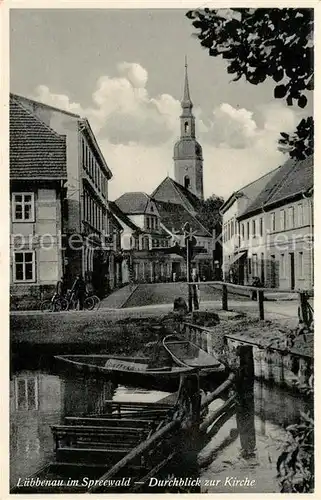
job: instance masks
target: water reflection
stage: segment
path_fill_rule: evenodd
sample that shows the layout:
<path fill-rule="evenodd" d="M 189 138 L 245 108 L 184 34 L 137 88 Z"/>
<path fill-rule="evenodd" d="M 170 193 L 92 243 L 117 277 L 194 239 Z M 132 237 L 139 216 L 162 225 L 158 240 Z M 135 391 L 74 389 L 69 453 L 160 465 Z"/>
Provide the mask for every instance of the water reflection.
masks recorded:
<path fill-rule="evenodd" d="M 47 462 L 53 460 L 53 443 L 50 426 L 63 423 L 63 418 L 68 415 L 81 415 L 104 412 L 105 400 L 155 402 L 165 397 L 167 393 L 122 387 L 117 387 L 108 380 L 86 378 L 49 373 L 40 370 L 36 371 L 23 370 L 13 374 L 10 383 L 10 409 L 11 413 L 10 430 L 11 487 L 16 485 L 18 479 L 32 474 Z M 275 466 L 280 446 L 285 435 L 284 427 L 298 420 L 300 410 L 307 411 L 310 407 L 309 403 L 282 390 L 255 383 L 254 388 L 256 442 L 255 458 L 247 459 L 241 456 L 240 440 L 234 431 L 237 425 L 235 416 L 227 420 L 209 441 L 193 460 L 185 465 L 191 475 L 197 472 L 202 479 L 220 478 L 225 480 L 225 476 L 252 475 L 258 485 L 251 492 L 270 492 L 277 491 L 277 481 L 275 475 Z M 245 492 L 241 489 L 213 486 L 202 490 L 212 492 Z M 186 476 L 186 471 L 182 469 L 182 459 L 178 462 L 176 475 Z M 221 405 L 223 401 L 217 400 L 210 405 L 211 411 Z"/>

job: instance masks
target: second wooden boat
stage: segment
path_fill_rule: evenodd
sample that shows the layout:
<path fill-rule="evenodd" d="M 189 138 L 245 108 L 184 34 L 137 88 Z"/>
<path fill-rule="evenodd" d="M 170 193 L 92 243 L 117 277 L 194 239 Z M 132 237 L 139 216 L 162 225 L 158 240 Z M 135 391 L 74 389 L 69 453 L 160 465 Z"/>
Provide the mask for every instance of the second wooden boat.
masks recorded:
<path fill-rule="evenodd" d="M 163 346 L 171 356 L 174 362 L 179 366 L 191 369 L 198 369 L 202 372 L 208 373 L 213 372 L 222 373 L 226 372 L 226 368 L 217 358 L 214 354 L 210 354 L 195 344 L 176 335 L 168 335 L 163 340 Z"/>

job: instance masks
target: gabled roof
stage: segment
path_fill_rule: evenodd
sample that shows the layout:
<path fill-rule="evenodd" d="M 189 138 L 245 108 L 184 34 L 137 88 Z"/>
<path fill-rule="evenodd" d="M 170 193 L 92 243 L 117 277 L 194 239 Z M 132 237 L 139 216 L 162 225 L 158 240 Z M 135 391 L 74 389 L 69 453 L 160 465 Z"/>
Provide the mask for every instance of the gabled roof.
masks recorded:
<path fill-rule="evenodd" d="M 132 222 L 126 214 L 122 212 L 122 211 L 117 205 L 115 202 L 109 201 L 108 203 L 110 211 L 123 223 L 128 226 L 128 227 L 134 231 L 140 232 L 142 230 Z"/>
<path fill-rule="evenodd" d="M 59 179 L 67 179 L 66 160 L 66 137 L 58 134 L 52 129 L 44 123 L 35 115 L 24 107 L 14 96 L 10 96 L 9 124 L 10 142 L 10 178 Z"/>
<path fill-rule="evenodd" d="M 82 117 L 78 114 L 67 111 L 63 109 L 52 106 L 40 101 L 38 101 L 16 94 L 10 93 L 10 97 L 22 105 L 26 109 L 30 111 L 34 116 L 38 116 L 37 111 L 38 107 L 56 112 L 69 117 L 78 123 L 81 131 L 92 144 L 97 153 L 101 166 L 105 169 L 108 180 L 112 177 L 112 173 L 108 166 L 106 161 L 95 136 L 92 130 L 89 122 L 87 118 Z"/>
<path fill-rule="evenodd" d="M 191 227 L 193 231 L 196 231 L 196 236 L 202 236 L 207 237 L 212 236 L 202 225 L 184 206 L 177 203 L 173 203 L 156 200 L 154 200 L 160 215 L 161 222 L 171 233 L 175 232 L 178 234 L 183 234 L 183 227 L 186 222 L 189 222 Z"/>
<path fill-rule="evenodd" d="M 190 191 L 180 184 L 168 176 L 159 184 L 159 185 L 154 191 L 151 195 L 152 198 L 162 201 L 172 203 L 177 203 L 184 204 L 187 210 L 197 211 L 199 207 L 200 203 L 200 199 Z M 177 195 L 177 200 L 171 197 L 164 196 L 164 191 L 167 188 L 172 188 Z"/>
<path fill-rule="evenodd" d="M 109 216 L 114 226 L 116 226 L 119 231 L 122 231 L 123 229 L 123 227 L 119 221 L 119 218 L 116 217 L 116 215 L 111 208 L 109 203 L 108 218 Z"/>
<path fill-rule="evenodd" d="M 127 192 L 120 196 L 115 202 L 119 209 L 126 214 L 141 214 L 145 213 L 149 200 L 150 202 L 150 197 L 146 193 L 142 192 Z"/>
<path fill-rule="evenodd" d="M 256 197 L 252 198 L 252 202 L 247 206 L 239 216 L 243 218 L 259 210 L 280 202 L 285 201 L 294 196 L 305 192 L 313 186 L 313 157 L 311 156 L 303 160 L 296 160 L 290 159 L 277 169 L 272 172 L 273 174 L 260 192 Z"/>
<path fill-rule="evenodd" d="M 228 208 L 233 205 L 234 201 L 239 198 L 243 197 L 243 202 L 245 206 L 244 211 L 260 193 L 269 182 L 274 175 L 276 171 L 282 167 L 278 167 L 262 176 L 254 181 L 244 186 L 237 191 L 233 192 L 231 196 L 225 201 L 220 210 L 221 213 L 225 213 Z"/>

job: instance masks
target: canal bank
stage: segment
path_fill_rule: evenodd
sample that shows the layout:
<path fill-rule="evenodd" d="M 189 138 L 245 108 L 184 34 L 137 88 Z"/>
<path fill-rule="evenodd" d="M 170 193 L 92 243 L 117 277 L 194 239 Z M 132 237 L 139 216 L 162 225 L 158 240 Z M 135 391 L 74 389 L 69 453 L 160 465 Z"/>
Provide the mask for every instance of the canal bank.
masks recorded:
<path fill-rule="evenodd" d="M 11 313 L 10 318 L 10 339 L 13 364 L 18 360 L 26 362 L 31 358 L 50 358 L 58 354 L 86 354 L 101 353 L 131 355 L 141 351 L 147 343 L 155 340 L 155 334 L 152 330 L 152 326 L 162 324 L 170 330 L 179 330 L 192 341 L 205 349 L 209 353 L 215 352 L 219 356 L 233 357 L 237 346 L 244 344 L 252 345 L 254 350 L 255 368 L 255 375 L 267 381 L 272 381 L 292 387 L 299 380 L 299 384 L 307 384 L 313 372 L 313 335 L 297 338 L 291 348 L 287 348 L 287 338 L 294 330 L 276 321 L 260 320 L 231 311 L 205 311 L 186 316 L 181 323 L 173 313 L 162 314 L 148 313 L 137 315 L 120 313 L 114 314 L 105 311 L 93 311 L 54 313 L 31 313 L 27 314 Z"/>
<path fill-rule="evenodd" d="M 55 373 L 48 369 L 31 368 L 27 370 L 23 369 L 14 372 L 11 377 L 10 388 L 11 428 L 11 486 L 15 487 L 20 479 L 32 475 L 49 461 L 53 460 L 53 439 L 50 427 L 62 424 L 66 416 L 101 412 L 105 399 L 116 401 L 141 401 L 158 402 L 165 397 L 165 393 L 112 385 L 106 380 Z M 205 447 L 200 441 L 193 472 L 201 483 L 201 492 L 220 492 L 224 493 L 241 492 L 275 493 L 279 491 L 276 463 L 286 437 L 285 426 L 299 422 L 300 411 L 308 412 L 312 405 L 308 399 L 295 395 L 284 389 L 270 387 L 257 381 L 254 387 L 256 448 L 254 457 L 243 457 L 238 436 L 233 430 L 237 427 L 235 417 L 230 418 L 208 442 Z M 178 466 L 171 465 L 160 475 L 156 475 L 157 480 L 168 476 L 186 480 L 190 473 L 182 467 L 184 457 L 177 457 Z M 241 485 L 235 486 L 229 481 L 225 484 L 226 478 L 235 476 L 241 478 L 248 477 L 255 484 L 249 489 Z M 223 401 L 219 399 L 210 404 L 210 411 L 214 411 Z M 27 382 L 29 388 L 27 392 L 23 390 Z M 156 487 L 149 492 L 155 492 Z"/>

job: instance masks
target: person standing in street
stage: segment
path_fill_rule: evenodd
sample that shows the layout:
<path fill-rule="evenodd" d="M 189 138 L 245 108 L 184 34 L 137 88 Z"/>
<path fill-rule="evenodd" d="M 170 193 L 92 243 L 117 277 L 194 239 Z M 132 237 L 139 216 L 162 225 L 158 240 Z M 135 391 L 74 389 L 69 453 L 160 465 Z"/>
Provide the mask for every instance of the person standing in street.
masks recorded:
<path fill-rule="evenodd" d="M 84 306 L 84 302 L 86 293 L 86 284 L 84 280 L 83 279 L 82 275 L 78 275 L 76 279 L 72 288 L 72 292 L 74 292 L 79 305 L 79 310 L 83 310 Z"/>

